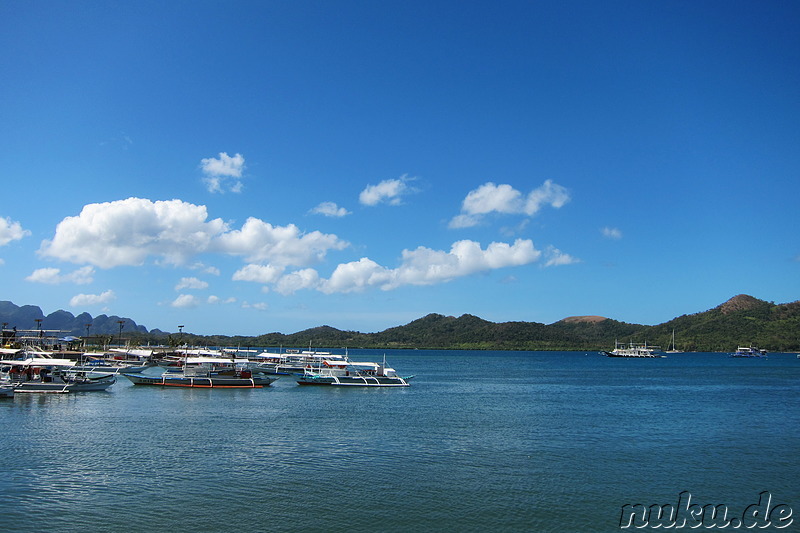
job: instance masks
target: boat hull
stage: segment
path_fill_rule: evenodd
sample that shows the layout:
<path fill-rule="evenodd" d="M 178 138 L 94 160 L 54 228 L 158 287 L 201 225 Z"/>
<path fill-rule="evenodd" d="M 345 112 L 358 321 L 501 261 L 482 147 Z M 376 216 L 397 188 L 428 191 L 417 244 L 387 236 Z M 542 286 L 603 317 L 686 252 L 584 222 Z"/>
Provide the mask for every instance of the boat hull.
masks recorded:
<path fill-rule="evenodd" d="M 13 384 L 14 393 L 59 393 L 82 392 L 103 391 L 107 389 L 116 382 L 116 378 L 112 376 L 104 376 L 99 378 L 94 378 L 78 381 L 69 381 L 65 382 L 61 381 L 44 382 L 38 381 L 25 381 Z"/>
<path fill-rule="evenodd" d="M 369 376 L 327 376 L 303 375 L 296 378 L 298 385 L 338 386 L 351 387 L 405 387 L 409 386 L 408 380 L 412 378 Z"/>
<path fill-rule="evenodd" d="M 659 358 L 666 357 L 662 355 L 650 354 L 624 354 L 609 352 L 603 352 L 605 356 L 609 357 L 618 358 Z"/>
<path fill-rule="evenodd" d="M 135 385 L 166 387 L 195 388 L 262 388 L 270 385 L 276 378 L 254 376 L 250 378 L 227 376 L 183 376 L 175 375 L 149 376 L 134 374 L 122 373 L 128 379 Z"/>

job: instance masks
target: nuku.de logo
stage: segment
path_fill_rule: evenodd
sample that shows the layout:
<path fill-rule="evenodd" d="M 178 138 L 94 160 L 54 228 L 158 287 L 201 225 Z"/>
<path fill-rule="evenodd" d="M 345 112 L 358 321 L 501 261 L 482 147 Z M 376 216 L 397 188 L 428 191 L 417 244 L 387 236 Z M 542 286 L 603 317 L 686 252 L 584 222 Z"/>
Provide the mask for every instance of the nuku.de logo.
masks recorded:
<path fill-rule="evenodd" d="M 732 513 L 725 504 L 712 504 L 700 505 L 692 502 L 692 495 L 687 491 L 679 492 L 677 505 L 669 504 L 659 505 L 627 504 L 622 506 L 619 525 L 620 529 L 635 528 L 658 528 L 673 529 L 688 528 L 693 529 L 702 527 L 706 529 L 716 528 L 753 529 L 761 530 L 767 528 L 783 529 L 790 526 L 793 522 L 791 506 L 783 503 L 773 504 L 771 492 L 764 491 L 759 494 L 759 501 L 746 507 L 741 514 Z"/>

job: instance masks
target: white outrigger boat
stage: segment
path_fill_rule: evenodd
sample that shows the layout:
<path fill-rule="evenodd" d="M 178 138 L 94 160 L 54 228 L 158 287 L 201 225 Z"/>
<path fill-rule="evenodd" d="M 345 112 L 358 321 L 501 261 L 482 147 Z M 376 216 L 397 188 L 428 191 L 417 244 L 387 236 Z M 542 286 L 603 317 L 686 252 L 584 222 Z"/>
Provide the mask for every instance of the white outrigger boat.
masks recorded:
<path fill-rule="evenodd" d="M 296 380 L 299 385 L 350 386 L 363 387 L 409 387 L 408 381 L 415 376 L 400 377 L 394 369 L 387 366 L 384 358 L 383 363 L 365 362 L 353 362 L 345 359 L 325 360 L 318 366 L 305 368 L 303 374 L 296 374 Z"/>
<path fill-rule="evenodd" d="M 107 374 L 95 375 L 86 372 L 73 370 L 75 362 L 68 359 L 36 358 L 30 358 L 23 360 L 0 360 L 0 375 L 2 379 L 3 386 L 12 388 L 14 393 L 60 393 L 98 391 L 104 391 L 116 382 L 115 376 Z"/>
<path fill-rule="evenodd" d="M 288 350 L 284 353 L 274 353 L 264 352 L 256 355 L 255 359 L 260 361 L 256 366 L 252 368 L 253 371 L 273 375 L 289 375 L 298 373 L 302 373 L 308 368 L 320 367 L 325 361 L 338 363 L 342 363 L 346 362 L 346 356 L 333 354 L 329 352 L 308 350 L 301 351 L 297 350 Z"/>

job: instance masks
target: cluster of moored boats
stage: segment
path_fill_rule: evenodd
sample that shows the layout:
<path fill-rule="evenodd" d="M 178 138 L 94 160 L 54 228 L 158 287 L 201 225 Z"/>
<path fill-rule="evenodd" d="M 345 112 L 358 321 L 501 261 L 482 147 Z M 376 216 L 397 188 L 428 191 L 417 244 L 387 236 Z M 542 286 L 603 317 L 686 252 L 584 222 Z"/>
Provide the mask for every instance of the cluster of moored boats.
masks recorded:
<path fill-rule="evenodd" d="M 339 355 L 328 352 L 291 350 L 281 353 L 261 352 L 233 349 L 226 350 L 184 349 L 167 352 L 147 349 L 131 350 L 118 349 L 103 353 L 83 354 L 78 360 L 56 357 L 51 353 L 29 347 L 18 349 L 0 348 L 0 396 L 12 396 L 17 393 L 60 393 L 107 390 L 121 375 L 135 385 L 166 387 L 203 388 L 264 388 L 282 377 L 294 378 L 299 385 L 311 385 L 357 387 L 407 387 L 412 376 L 401 376 L 384 362 L 353 362 L 347 355 Z"/>
<path fill-rule="evenodd" d="M 659 346 L 648 345 L 647 343 L 634 343 L 632 342 L 627 344 L 616 342 L 613 350 L 600 352 L 607 357 L 626 358 L 665 358 L 668 354 L 685 353 L 673 348 L 663 352 Z M 735 352 L 729 354 L 729 357 L 738 358 L 767 358 L 767 350 L 760 349 L 752 346 L 746 347 L 739 346 Z"/>

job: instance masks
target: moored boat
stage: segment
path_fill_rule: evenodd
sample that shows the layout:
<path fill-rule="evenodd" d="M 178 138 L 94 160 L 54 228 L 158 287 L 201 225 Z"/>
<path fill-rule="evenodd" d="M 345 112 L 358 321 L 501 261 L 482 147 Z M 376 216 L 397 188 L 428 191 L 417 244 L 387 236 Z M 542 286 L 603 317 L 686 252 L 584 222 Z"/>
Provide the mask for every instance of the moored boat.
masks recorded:
<path fill-rule="evenodd" d="M 625 358 L 652 358 L 667 357 L 661 351 L 658 346 L 648 346 L 646 342 L 645 344 L 631 342 L 626 347 L 624 343 L 615 342 L 615 349 L 610 351 L 601 352 L 608 357 Z"/>
<path fill-rule="evenodd" d="M 737 358 L 767 358 L 767 350 L 759 349 L 755 347 L 751 346 L 747 347 L 738 346 L 736 352 L 730 354 L 730 357 Z"/>
<path fill-rule="evenodd" d="M 74 362 L 70 360 L 29 358 L 25 360 L 3 361 L 1 371 L 3 379 L 3 385 L 12 388 L 15 393 L 64 393 L 75 392 L 104 391 L 116 382 L 116 378 L 112 375 L 107 374 L 95 376 L 85 372 L 72 370 Z"/>
<path fill-rule="evenodd" d="M 296 374 L 296 381 L 300 385 L 348 386 L 365 387 L 409 387 L 409 381 L 414 376 L 399 376 L 394 369 L 386 366 L 385 358 L 383 363 L 363 362 L 352 362 L 347 359 L 341 360 L 324 360 L 320 366 L 305 368 L 303 374 Z"/>
<path fill-rule="evenodd" d="M 144 385 L 166 387 L 201 388 L 262 388 L 271 384 L 278 379 L 260 374 L 255 375 L 245 368 L 239 368 L 218 372 L 213 371 L 210 364 L 205 363 L 193 366 L 185 366 L 181 372 L 165 372 L 157 377 L 140 373 L 121 373 L 135 385 Z"/>

